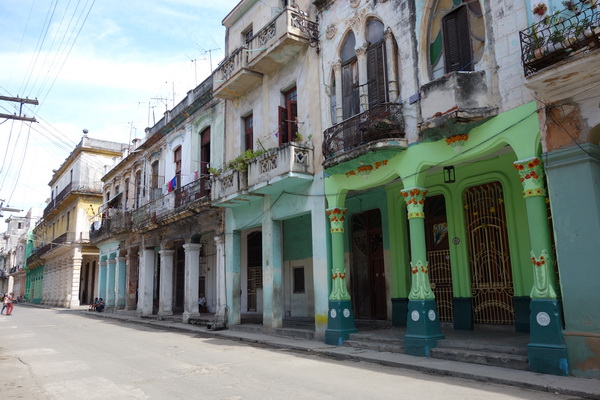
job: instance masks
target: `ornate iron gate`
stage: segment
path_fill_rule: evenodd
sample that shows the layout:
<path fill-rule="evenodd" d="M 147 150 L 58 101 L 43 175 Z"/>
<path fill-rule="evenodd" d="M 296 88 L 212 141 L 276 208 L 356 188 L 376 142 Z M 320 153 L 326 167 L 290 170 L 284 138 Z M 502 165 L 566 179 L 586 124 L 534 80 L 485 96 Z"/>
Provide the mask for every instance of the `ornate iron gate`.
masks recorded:
<path fill-rule="evenodd" d="M 514 293 L 511 269 L 503 192 L 500 182 L 492 182 L 487 184 L 473 187 L 466 190 L 464 196 L 465 211 L 469 241 L 469 261 L 471 272 L 471 284 L 473 303 L 473 315 L 475 323 L 484 324 L 514 324 L 514 309 L 512 303 L 512 298 Z"/>
<path fill-rule="evenodd" d="M 429 271 L 431 287 L 434 293 L 439 315 L 440 321 L 445 322 L 449 322 L 453 321 L 453 299 L 452 282 L 450 258 L 449 250 L 440 250 L 436 251 L 430 251 L 426 254 L 429 265 Z"/>

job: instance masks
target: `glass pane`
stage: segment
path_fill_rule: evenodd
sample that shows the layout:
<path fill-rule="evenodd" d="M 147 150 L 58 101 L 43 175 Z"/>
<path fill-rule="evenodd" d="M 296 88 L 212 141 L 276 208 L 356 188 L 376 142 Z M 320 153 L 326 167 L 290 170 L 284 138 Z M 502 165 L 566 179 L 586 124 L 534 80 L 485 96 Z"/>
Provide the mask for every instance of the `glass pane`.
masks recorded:
<path fill-rule="evenodd" d="M 356 43 L 354 34 L 350 33 L 347 37 L 342 48 L 342 51 L 341 56 L 342 62 L 345 62 L 349 60 L 354 57 L 355 57 L 355 47 Z"/>
<path fill-rule="evenodd" d="M 381 22 L 375 19 L 370 19 L 368 23 L 367 30 L 367 41 L 371 44 L 373 44 L 383 40 L 384 26 Z"/>

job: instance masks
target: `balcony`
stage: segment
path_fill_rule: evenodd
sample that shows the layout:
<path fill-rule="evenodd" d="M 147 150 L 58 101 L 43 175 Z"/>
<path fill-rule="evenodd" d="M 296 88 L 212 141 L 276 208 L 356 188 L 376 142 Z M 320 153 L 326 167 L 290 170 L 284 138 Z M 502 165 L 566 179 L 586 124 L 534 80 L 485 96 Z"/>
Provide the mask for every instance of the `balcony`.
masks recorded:
<path fill-rule="evenodd" d="M 48 243 L 36 248 L 32 253 L 27 259 L 27 264 L 30 264 L 41 258 L 44 255 L 49 252 L 67 245 L 77 243 L 89 243 L 89 232 L 81 232 L 78 234 L 75 232 L 67 232 L 58 237 L 54 239 L 49 243 Z"/>
<path fill-rule="evenodd" d="M 259 197 L 248 192 L 248 171 L 240 171 L 233 169 L 231 169 L 213 177 L 212 182 L 212 198 L 213 206 L 222 207 L 236 207 L 243 204 L 247 204 Z"/>
<path fill-rule="evenodd" d="M 520 31 L 521 55 L 525 76 L 527 77 L 539 72 L 550 66 L 557 64 L 564 60 L 572 59 L 591 51 L 600 48 L 600 13 L 595 2 L 589 1 L 573 2 L 570 7 L 546 16 L 539 22 L 532 25 L 524 30 Z"/>
<path fill-rule="evenodd" d="M 367 111 L 347 119 L 338 124 L 331 127 L 324 131 L 323 145 L 322 149 L 325 160 L 323 166 L 327 169 L 370 152 L 378 152 L 384 159 L 391 155 L 389 151 L 395 153 L 406 148 L 406 143 L 403 119 L 401 111 L 401 105 L 396 103 L 383 103 Z"/>
<path fill-rule="evenodd" d="M 467 134 L 474 128 L 480 125 L 497 114 L 498 110 L 492 102 L 492 95 L 486 84 L 485 77 L 485 71 L 455 71 L 422 86 L 420 91 L 421 99 L 422 122 L 420 125 L 421 139 L 425 141 L 433 141 L 461 134 Z"/>
<path fill-rule="evenodd" d="M 64 199 L 72 192 L 83 194 L 93 194 L 102 195 L 102 188 L 100 184 L 96 185 L 85 185 L 71 182 L 52 200 L 48 204 L 44 210 L 43 215 L 44 218 L 48 216 L 61 202 Z"/>
<path fill-rule="evenodd" d="M 157 200 L 151 201 L 133 212 L 132 221 L 132 230 L 138 232 L 148 231 L 193 215 L 199 210 L 210 206 L 210 181 L 206 178 L 202 177 L 163 196 Z"/>
<path fill-rule="evenodd" d="M 217 68 L 215 72 L 215 79 L 213 81 L 213 86 L 214 96 L 228 100 L 232 100 L 238 97 L 242 96 L 258 86 L 262 81 L 262 74 L 248 69 L 248 56 L 247 47 L 245 46 L 237 49 L 228 57 Z"/>
<path fill-rule="evenodd" d="M 215 72 L 213 84 L 214 96 L 228 100 L 232 100 L 244 95 L 261 84 L 263 75 L 273 73 L 292 60 L 306 45 L 316 43 L 318 39 L 318 24 L 307 19 L 303 13 L 288 7 L 256 33 L 246 44 L 233 51 L 219 66 Z"/>
<path fill-rule="evenodd" d="M 132 227 L 132 213 L 128 211 L 124 213 L 118 210 L 113 209 L 109 209 L 105 218 L 103 218 L 102 223 L 98 229 L 92 228 L 90 231 L 90 241 L 94 244 L 110 237 L 130 232 Z"/>
<path fill-rule="evenodd" d="M 314 171 L 313 152 L 312 146 L 295 143 L 287 143 L 275 149 L 270 150 L 249 162 L 248 165 L 248 185 L 252 193 L 267 194 L 271 194 L 278 193 L 282 191 L 293 192 L 298 188 L 313 180 Z"/>
<path fill-rule="evenodd" d="M 290 62 L 296 55 L 310 43 L 316 43 L 318 40 L 318 24 L 307 19 L 304 13 L 298 11 L 292 8 L 286 8 L 257 33 L 253 37 L 248 44 L 248 64 L 251 70 L 266 74 L 271 74 Z"/>

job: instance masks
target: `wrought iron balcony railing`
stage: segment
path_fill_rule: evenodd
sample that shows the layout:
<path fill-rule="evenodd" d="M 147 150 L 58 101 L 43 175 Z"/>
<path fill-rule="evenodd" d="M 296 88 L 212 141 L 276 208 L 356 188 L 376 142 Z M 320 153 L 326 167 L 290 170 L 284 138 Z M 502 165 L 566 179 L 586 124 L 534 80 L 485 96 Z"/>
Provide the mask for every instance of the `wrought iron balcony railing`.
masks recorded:
<path fill-rule="evenodd" d="M 401 112 L 401 105 L 396 103 L 383 103 L 364 112 L 347 119 L 331 127 L 324 131 L 324 135 L 322 151 L 325 159 L 332 158 L 351 151 L 363 145 L 385 139 L 401 138 L 405 137 L 403 118 Z"/>
<path fill-rule="evenodd" d="M 44 210 L 43 215 L 45 217 L 71 192 L 76 192 L 98 194 L 102 194 L 102 189 L 101 185 L 87 185 L 70 183 L 52 200 L 51 200 Z"/>
<path fill-rule="evenodd" d="M 540 21 L 521 31 L 520 36 L 522 55 L 521 55 L 525 76 L 529 76 L 543 69 L 575 55 L 600 48 L 600 12 L 595 0 L 586 0 L 578 2 L 563 2 L 568 8 L 547 15 Z"/>
<path fill-rule="evenodd" d="M 150 202 L 139 208 L 133 212 L 132 220 L 132 226 L 135 230 L 149 224 L 155 223 L 172 215 L 178 213 L 187 206 L 197 201 L 210 201 L 210 180 L 204 176 L 196 180 L 169 193 L 156 200 Z"/>
<path fill-rule="evenodd" d="M 90 241 L 95 242 L 108 237 L 130 231 L 132 227 L 132 214 L 130 211 L 122 212 L 119 210 L 109 210 L 105 218 L 103 218 L 102 223 L 97 230 L 93 224 L 90 230 Z"/>

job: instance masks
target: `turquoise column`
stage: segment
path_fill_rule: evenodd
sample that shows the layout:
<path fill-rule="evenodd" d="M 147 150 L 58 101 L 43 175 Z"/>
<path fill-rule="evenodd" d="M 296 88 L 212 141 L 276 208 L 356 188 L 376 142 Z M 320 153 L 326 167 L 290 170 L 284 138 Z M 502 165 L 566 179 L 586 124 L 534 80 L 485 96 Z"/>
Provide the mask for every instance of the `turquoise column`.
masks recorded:
<path fill-rule="evenodd" d="M 325 340 L 327 344 L 338 345 L 343 345 L 343 341 L 347 340 L 351 333 L 357 332 L 355 325 L 351 299 L 346 286 L 346 271 L 344 257 L 344 245 L 345 231 L 344 229 L 345 215 L 348 209 L 335 207 L 326 210 L 330 223 L 332 263 L 331 273 L 332 281 L 331 288 L 331 292 L 329 296 L 329 307 L 328 326 L 325 332 Z"/>
<path fill-rule="evenodd" d="M 533 287 L 531 291 L 530 316 L 530 342 L 528 346 L 528 354 L 530 370 L 536 372 L 559 375 L 569 375 L 569 370 L 566 347 L 563 340 L 562 331 L 562 306 L 556 281 L 555 272 L 555 264 L 549 227 L 546 203 L 546 192 L 544 186 L 544 173 L 541 161 L 536 157 L 528 159 L 516 161 L 514 165 L 519 174 L 523 187 L 523 195 L 526 205 L 530 236 L 532 270 L 534 278 Z"/>
<path fill-rule="evenodd" d="M 427 258 L 425 238 L 424 211 L 424 204 L 427 190 L 419 187 L 403 189 L 401 192 L 407 204 L 410 234 L 411 261 L 410 268 L 412 277 L 411 288 L 409 295 L 406 336 L 404 340 L 406 354 L 429 357 L 431 348 L 437 347 L 437 340 L 445 338 L 442 332 L 434 294 L 431 289 L 428 272 L 429 268 Z"/>
<path fill-rule="evenodd" d="M 105 302 L 107 307 L 115 307 L 115 284 L 116 262 L 115 256 L 113 253 L 107 263 L 107 288 Z"/>
<path fill-rule="evenodd" d="M 105 257 L 99 262 L 98 279 L 98 296 L 96 297 L 102 298 L 106 301 L 107 285 L 107 263 Z"/>

